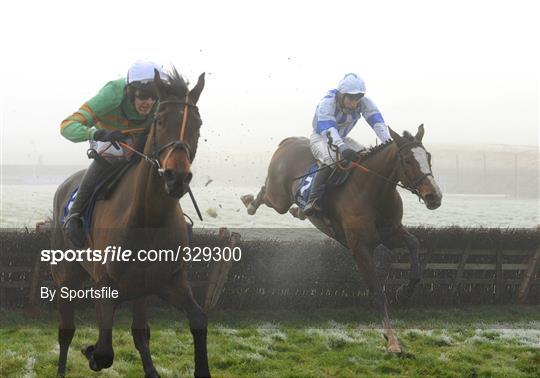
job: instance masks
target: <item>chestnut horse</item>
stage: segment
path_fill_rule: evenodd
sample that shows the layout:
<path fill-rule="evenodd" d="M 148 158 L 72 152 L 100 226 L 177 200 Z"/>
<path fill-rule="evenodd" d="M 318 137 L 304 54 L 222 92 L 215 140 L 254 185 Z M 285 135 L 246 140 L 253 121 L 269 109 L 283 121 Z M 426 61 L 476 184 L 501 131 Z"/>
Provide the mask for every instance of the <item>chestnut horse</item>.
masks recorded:
<path fill-rule="evenodd" d="M 349 249 L 373 296 L 375 306 L 382 316 L 385 337 L 388 341 L 387 351 L 400 354 L 403 350 L 390 324 L 384 287 L 391 264 L 391 255 L 389 249 L 403 244 L 410 250 L 411 268 L 409 283 L 398 290 L 402 299 L 410 297 L 421 276 L 418 254 L 419 241 L 402 226 L 403 209 L 401 197 L 396 189 L 400 182 L 423 200 L 428 209 L 436 209 L 441 205 L 442 194 L 432 174 L 430 156 L 421 143 L 425 130 L 421 124 L 415 137 L 406 131 L 402 136 L 389 129 L 393 140 L 373 148 L 361 158 L 361 164 L 353 163 L 358 169 L 352 171 L 348 181 L 326 193 L 326 210 L 324 215 L 313 215 L 308 219 L 319 229 Z M 269 166 L 266 181 L 256 198 L 251 195 L 242 196 L 242 200 L 246 206 L 249 214 L 253 215 L 262 202 L 282 215 L 289 210 L 294 201 L 294 195 L 300 182 L 294 179 L 304 174 L 315 161 L 311 152 L 308 138 L 292 138 L 283 140 L 274 154 Z M 306 216 L 296 207 L 290 213 L 304 220 Z"/>
<path fill-rule="evenodd" d="M 105 251 L 107 246 L 132 250 L 134 258 L 139 250 L 176 249 L 188 245 L 187 226 L 178 200 L 186 192 L 192 176 L 191 165 L 196 154 L 200 128 L 202 122 L 196 105 L 204 86 L 204 73 L 200 75 L 197 84 L 190 90 L 182 77 L 173 67 L 169 82 L 163 82 L 156 71 L 155 83 L 159 99 L 158 109 L 144 146 L 144 158 L 128 171 L 107 200 L 97 202 L 94 208 L 90 233 L 90 249 Z M 195 376 L 209 376 L 206 341 L 207 333 L 207 317 L 194 298 L 187 278 L 186 265 L 181 257 L 175 261 L 162 261 L 150 262 L 135 258 L 127 262 L 107 261 L 62 262 L 51 266 L 53 278 L 57 287 L 76 289 L 89 277 L 93 281 L 95 289 L 110 288 L 118 291 L 119 298 L 96 299 L 96 309 L 99 326 L 99 337 L 95 345 L 90 345 L 82 350 L 89 362 L 89 367 L 96 372 L 113 364 L 112 332 L 114 311 L 118 304 L 128 300 L 132 301 L 132 333 L 134 344 L 140 355 L 146 377 L 158 377 L 149 349 L 150 329 L 148 325 L 144 297 L 155 294 L 186 313 L 194 342 Z M 70 194 L 77 187 L 84 171 L 75 174 L 62 183 L 55 194 L 54 204 L 52 248 L 57 249 L 72 248 L 61 228 L 62 210 Z M 68 350 L 75 331 L 73 302 L 58 297 L 58 306 L 60 314 L 58 375 L 62 377 L 65 373 Z"/>

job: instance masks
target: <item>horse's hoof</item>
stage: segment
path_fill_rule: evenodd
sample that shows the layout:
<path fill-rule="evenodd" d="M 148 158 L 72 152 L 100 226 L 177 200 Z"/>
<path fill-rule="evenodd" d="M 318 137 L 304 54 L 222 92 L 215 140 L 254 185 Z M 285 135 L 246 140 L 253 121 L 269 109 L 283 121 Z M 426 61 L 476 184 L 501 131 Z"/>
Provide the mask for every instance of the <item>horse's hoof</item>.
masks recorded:
<path fill-rule="evenodd" d="M 254 197 L 252 194 L 248 194 L 240 197 L 240 198 L 242 202 L 246 208 L 254 201 Z"/>
<path fill-rule="evenodd" d="M 160 378 L 160 375 L 158 373 L 155 369 L 153 369 L 147 373 L 145 373 L 145 378 Z"/>
<path fill-rule="evenodd" d="M 387 352 L 393 354 L 399 355 L 403 353 L 403 351 L 399 343 L 394 343 L 396 344 L 392 344 L 387 347 Z"/>
<path fill-rule="evenodd" d="M 247 206 L 247 211 L 249 215 L 253 215 L 255 214 L 257 209 L 251 204 Z"/>
<path fill-rule="evenodd" d="M 112 366 L 113 364 L 114 358 L 114 354 L 102 354 L 95 352 L 94 351 L 93 358 L 99 370 L 108 368 Z"/>
<path fill-rule="evenodd" d="M 92 356 L 95 348 L 94 345 L 89 345 L 85 347 L 84 346 L 81 350 L 81 353 L 88 359 L 90 359 Z"/>
<path fill-rule="evenodd" d="M 294 217 L 298 219 L 303 220 L 307 219 L 307 218 L 303 211 L 298 207 L 292 207 L 289 209 L 289 213 Z"/>
<path fill-rule="evenodd" d="M 211 376 L 209 371 L 201 372 L 199 372 L 195 371 L 194 376 L 194 377 L 199 378 L 210 378 Z"/>
<path fill-rule="evenodd" d="M 88 361 L 89 361 L 89 368 L 93 371 L 97 372 L 101 370 L 101 369 L 97 364 L 93 358 L 92 356 Z"/>
<path fill-rule="evenodd" d="M 87 358 L 89 364 L 89 368 L 94 371 L 99 371 L 102 369 L 98 364 L 94 358 L 95 345 L 89 345 L 87 346 L 82 348 L 81 351 L 83 355 Z"/>

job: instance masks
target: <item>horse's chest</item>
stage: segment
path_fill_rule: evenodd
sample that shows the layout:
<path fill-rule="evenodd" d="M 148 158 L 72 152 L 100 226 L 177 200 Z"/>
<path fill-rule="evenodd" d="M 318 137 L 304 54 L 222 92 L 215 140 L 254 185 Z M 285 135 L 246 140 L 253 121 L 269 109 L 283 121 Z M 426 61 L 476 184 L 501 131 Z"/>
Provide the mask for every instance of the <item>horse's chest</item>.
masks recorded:
<path fill-rule="evenodd" d="M 178 272 L 182 270 L 181 264 L 173 262 L 163 263 L 158 262 L 146 263 L 139 262 L 131 264 L 115 265 L 108 266 L 107 272 L 118 287 L 120 292 L 127 298 L 134 298 L 154 294 L 159 294 L 160 288 L 167 286 L 173 285 L 177 277 Z"/>

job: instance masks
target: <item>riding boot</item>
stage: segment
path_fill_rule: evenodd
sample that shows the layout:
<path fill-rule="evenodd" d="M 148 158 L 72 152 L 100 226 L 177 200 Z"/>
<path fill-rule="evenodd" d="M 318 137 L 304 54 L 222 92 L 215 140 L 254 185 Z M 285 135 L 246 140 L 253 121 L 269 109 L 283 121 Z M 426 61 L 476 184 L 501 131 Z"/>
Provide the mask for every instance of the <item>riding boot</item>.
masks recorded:
<path fill-rule="evenodd" d="M 310 216 L 323 210 L 320 204 L 320 201 L 324 193 L 324 186 L 331 172 L 331 170 L 328 166 L 323 164 L 322 169 L 317 172 L 313 180 L 311 187 L 310 195 L 307 203 L 303 210 L 303 211 L 306 216 Z"/>
<path fill-rule="evenodd" d="M 65 232 L 76 248 L 84 248 L 86 245 L 86 236 L 83 227 L 83 212 L 91 195 L 100 179 L 107 173 L 110 166 L 111 165 L 104 161 L 93 161 L 87 169 L 82 179 L 75 199 L 65 220 L 64 227 L 66 231 Z"/>

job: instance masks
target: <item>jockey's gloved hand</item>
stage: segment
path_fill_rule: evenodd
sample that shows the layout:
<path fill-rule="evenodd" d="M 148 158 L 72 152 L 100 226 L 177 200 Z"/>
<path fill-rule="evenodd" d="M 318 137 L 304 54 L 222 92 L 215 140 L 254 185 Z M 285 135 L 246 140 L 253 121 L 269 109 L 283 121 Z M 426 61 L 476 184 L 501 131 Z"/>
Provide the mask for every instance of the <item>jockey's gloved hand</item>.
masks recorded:
<path fill-rule="evenodd" d="M 128 139 L 127 135 L 125 135 L 121 132 L 117 130 L 112 131 L 103 129 L 100 129 L 95 132 L 93 139 L 97 141 L 107 142 L 107 141 L 111 143 L 115 148 L 119 150 L 120 148 L 118 144 L 116 143 L 119 141 L 124 141 Z"/>
<path fill-rule="evenodd" d="M 347 160 L 348 162 L 352 162 L 358 160 L 358 156 L 357 152 L 351 149 L 349 149 L 343 146 L 339 148 L 341 158 Z"/>

